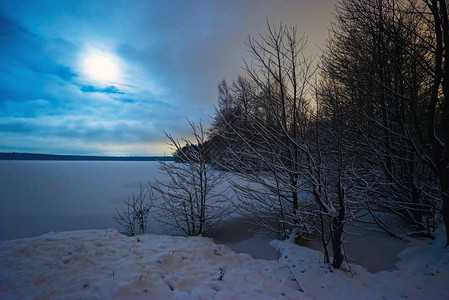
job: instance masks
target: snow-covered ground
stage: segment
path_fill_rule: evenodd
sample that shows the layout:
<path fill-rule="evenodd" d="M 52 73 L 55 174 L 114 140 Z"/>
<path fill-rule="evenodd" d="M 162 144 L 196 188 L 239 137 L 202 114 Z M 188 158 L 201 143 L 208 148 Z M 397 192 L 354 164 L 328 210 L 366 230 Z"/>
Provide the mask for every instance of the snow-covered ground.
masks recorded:
<path fill-rule="evenodd" d="M 0 299 L 24 298 L 47 299 L 59 298 L 72 299 L 286 299 L 449 299 L 449 250 L 445 247 L 441 230 L 436 240 L 414 240 L 400 255 L 401 261 L 397 264 L 398 270 L 379 272 L 373 275 L 357 265 L 351 265 L 351 271 L 332 270 L 329 266 L 320 262 L 322 256 L 320 252 L 296 245 L 288 241 L 273 241 L 272 245 L 279 250 L 279 261 L 273 261 L 252 259 L 248 254 L 236 254 L 225 246 L 216 244 L 210 239 L 198 237 L 180 237 L 149 235 L 129 237 L 120 234 L 114 229 L 50 233 L 38 237 L 0 242 Z"/>

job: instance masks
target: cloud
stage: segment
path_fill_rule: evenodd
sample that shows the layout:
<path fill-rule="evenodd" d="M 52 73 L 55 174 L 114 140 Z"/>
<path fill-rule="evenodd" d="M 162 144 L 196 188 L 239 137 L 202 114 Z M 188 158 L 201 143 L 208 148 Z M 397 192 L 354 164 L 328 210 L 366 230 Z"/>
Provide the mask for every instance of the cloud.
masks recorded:
<path fill-rule="evenodd" d="M 108 86 L 105 88 L 98 88 L 91 85 L 86 85 L 88 86 L 83 86 L 79 89 L 83 92 L 92 93 L 97 93 L 116 94 L 126 94 L 115 87 L 112 85 Z"/>
<path fill-rule="evenodd" d="M 62 1 L 0 1 L 0 151 L 19 151 L 75 154 L 112 153 L 148 155 L 162 154 L 166 138 L 163 129 L 178 137 L 189 136 L 185 116 L 195 122 L 201 120 L 206 124 L 213 113 L 217 95 L 216 84 L 223 78 L 230 80 L 242 71 L 242 57 L 246 56 L 244 41 L 248 34 L 255 35 L 264 31 L 267 16 L 274 24 L 283 19 L 285 23 L 299 26 L 299 30 L 312 31 L 311 54 L 317 49 L 312 46 L 324 38 L 334 0 L 276 2 L 267 0 L 253 1 L 112 1 L 101 0 L 95 1 L 72 0 Z M 116 82 L 96 82 L 83 75 L 81 62 L 88 49 L 96 49 L 117 58 L 121 78 Z"/>
<path fill-rule="evenodd" d="M 118 119 L 110 120 L 99 120 L 91 117 L 73 116 L 52 117 L 44 116 L 45 117 L 27 118 L 0 118 L 0 136 L 7 139 L 15 136 L 22 135 L 23 140 L 33 140 L 33 137 L 38 136 L 50 140 L 54 138 L 68 141 L 72 139 L 81 140 L 87 144 L 104 142 L 108 144 L 147 143 L 157 142 L 160 138 L 159 133 L 147 124 L 138 121 Z"/>

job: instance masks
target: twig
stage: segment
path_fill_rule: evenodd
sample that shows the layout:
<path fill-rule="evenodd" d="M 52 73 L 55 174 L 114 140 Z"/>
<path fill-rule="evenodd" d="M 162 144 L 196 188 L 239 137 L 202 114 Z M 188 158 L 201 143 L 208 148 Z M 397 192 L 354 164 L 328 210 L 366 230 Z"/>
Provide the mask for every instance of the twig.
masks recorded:
<path fill-rule="evenodd" d="M 289 265 L 287 265 L 288 268 L 290 272 L 293 277 L 293 279 L 297 282 L 299 289 L 299 291 L 304 293 L 304 291 L 299 282 L 297 278 L 293 272 Z"/>

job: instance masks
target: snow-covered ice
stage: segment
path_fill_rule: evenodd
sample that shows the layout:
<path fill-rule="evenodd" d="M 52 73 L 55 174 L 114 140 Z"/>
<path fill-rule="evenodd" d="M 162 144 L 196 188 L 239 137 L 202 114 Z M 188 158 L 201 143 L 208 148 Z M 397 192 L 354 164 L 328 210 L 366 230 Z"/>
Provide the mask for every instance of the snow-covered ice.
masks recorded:
<path fill-rule="evenodd" d="M 351 271 L 334 270 L 321 262 L 322 254 L 318 251 L 296 245 L 288 241 L 272 241 L 272 245 L 279 250 L 279 261 L 254 259 L 248 255 L 235 253 L 225 246 L 215 244 L 211 239 L 200 237 L 182 237 L 150 235 L 127 237 L 112 229 L 49 233 L 38 237 L 0 242 L 0 299 L 28 298 L 45 299 L 61 298 L 71 299 L 306 299 L 449 299 L 449 250 L 445 248 L 442 231 L 435 241 L 425 240 L 415 240 L 400 254 L 401 260 L 397 265 L 398 270 L 379 272 L 373 275 L 357 265 L 351 265 Z"/>

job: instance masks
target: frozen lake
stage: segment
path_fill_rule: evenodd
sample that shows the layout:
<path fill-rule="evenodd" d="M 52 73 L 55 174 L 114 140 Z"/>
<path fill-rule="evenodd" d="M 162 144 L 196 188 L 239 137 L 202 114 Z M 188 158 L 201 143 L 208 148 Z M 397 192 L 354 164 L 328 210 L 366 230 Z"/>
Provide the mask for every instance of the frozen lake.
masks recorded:
<path fill-rule="evenodd" d="M 134 192 L 138 191 L 140 182 L 148 182 L 158 175 L 158 163 L 149 161 L 137 162 L 77 161 L 0 161 L 0 240 L 27 237 L 41 234 L 51 231 L 117 227 L 112 217 L 115 210 L 121 208 L 124 201 Z"/>

